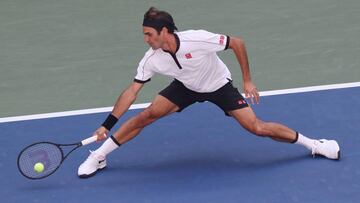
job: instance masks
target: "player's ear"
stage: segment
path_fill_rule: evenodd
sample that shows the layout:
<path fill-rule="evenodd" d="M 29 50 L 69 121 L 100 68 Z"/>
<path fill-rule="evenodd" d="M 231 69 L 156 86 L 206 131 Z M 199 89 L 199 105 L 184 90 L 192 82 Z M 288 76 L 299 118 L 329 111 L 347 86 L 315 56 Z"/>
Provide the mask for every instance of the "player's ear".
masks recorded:
<path fill-rule="evenodd" d="M 165 27 L 163 27 L 160 32 L 160 35 L 164 35 L 168 33 L 168 29 Z"/>

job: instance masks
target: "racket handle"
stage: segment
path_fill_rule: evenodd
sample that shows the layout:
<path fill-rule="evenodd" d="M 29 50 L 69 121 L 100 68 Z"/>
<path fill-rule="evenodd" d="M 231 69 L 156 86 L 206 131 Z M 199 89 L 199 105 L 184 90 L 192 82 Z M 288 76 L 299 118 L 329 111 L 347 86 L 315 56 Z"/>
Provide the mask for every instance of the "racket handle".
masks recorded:
<path fill-rule="evenodd" d="M 96 141 L 97 141 L 97 136 L 96 135 L 91 137 L 90 137 L 81 141 L 81 143 L 83 146 L 86 145 L 90 144 Z"/>

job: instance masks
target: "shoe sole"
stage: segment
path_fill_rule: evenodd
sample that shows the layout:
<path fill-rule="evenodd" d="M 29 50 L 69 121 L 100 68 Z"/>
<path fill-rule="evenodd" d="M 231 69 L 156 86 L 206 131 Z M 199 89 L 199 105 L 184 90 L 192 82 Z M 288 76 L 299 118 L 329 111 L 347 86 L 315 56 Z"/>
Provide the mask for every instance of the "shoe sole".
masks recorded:
<path fill-rule="evenodd" d="M 90 174 L 88 174 L 78 175 L 79 178 L 84 179 L 94 176 L 97 172 L 102 170 L 106 168 L 106 166 L 103 166 L 105 167 L 99 168 L 94 172 Z"/>

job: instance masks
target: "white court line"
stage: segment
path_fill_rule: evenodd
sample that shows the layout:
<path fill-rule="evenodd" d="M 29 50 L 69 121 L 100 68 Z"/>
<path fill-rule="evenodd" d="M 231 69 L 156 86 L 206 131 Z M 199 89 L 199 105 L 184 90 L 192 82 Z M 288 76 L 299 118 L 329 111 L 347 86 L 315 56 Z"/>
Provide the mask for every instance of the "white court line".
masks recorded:
<path fill-rule="evenodd" d="M 112 107 L 103 107 L 99 108 L 94 108 L 81 110 L 77 110 L 60 112 L 38 114 L 21 116 L 7 117 L 0 118 L 0 123 L 13 122 L 18 121 L 22 121 L 38 119 L 50 118 L 61 117 L 70 116 L 81 115 L 99 113 L 108 112 L 112 111 Z M 149 103 L 144 103 L 142 104 L 134 104 L 128 109 L 138 109 L 145 108 L 151 104 Z"/>
<path fill-rule="evenodd" d="M 112 111 L 112 107 L 104 107 L 100 108 L 96 108 L 80 110 L 69 111 L 49 113 L 29 115 L 22 116 L 6 117 L 0 118 L 0 123 L 31 120 L 38 119 L 50 118 L 70 116 L 98 113 L 108 112 Z M 268 96 L 288 94 L 299 93 L 318 91 L 338 89 L 356 87 L 360 87 L 360 82 L 354 82 L 352 83 L 347 83 L 327 85 L 315 86 L 305 87 L 299 88 L 295 88 L 279 90 L 266 91 L 260 92 L 260 96 Z M 151 103 L 143 103 L 141 104 L 135 104 L 131 105 L 130 109 L 139 109 L 148 107 Z"/>

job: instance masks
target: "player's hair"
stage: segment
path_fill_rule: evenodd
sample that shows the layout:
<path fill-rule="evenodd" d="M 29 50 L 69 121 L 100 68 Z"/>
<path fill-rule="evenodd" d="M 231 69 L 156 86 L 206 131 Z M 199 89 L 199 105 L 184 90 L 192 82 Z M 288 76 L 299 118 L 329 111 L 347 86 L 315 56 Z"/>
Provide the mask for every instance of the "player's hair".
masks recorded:
<path fill-rule="evenodd" d="M 177 28 L 172 17 L 168 12 L 159 10 L 154 7 L 150 7 L 148 11 L 144 14 L 144 21 L 159 21 L 163 22 L 164 25 L 159 27 L 154 27 L 155 31 L 156 29 L 159 34 L 164 26 L 165 27 L 167 28 L 169 33 L 174 33 L 175 30 L 177 30 Z"/>

